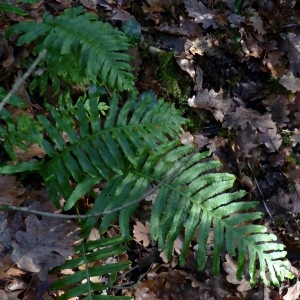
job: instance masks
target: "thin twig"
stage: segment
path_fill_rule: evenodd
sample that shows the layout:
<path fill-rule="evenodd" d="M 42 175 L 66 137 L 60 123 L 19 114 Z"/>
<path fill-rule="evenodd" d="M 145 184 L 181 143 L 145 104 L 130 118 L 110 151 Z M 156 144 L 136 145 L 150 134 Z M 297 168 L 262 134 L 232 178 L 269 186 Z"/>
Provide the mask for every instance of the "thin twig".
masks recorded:
<path fill-rule="evenodd" d="M 269 216 L 273 224 L 274 224 L 274 220 L 273 216 L 269 210 L 264 199 L 264 196 L 261 190 L 257 180 L 255 176 L 251 166 L 249 162 L 247 162 L 247 164 L 251 172 L 255 182 L 257 188 L 260 195 L 261 200 L 265 209 L 265 210 Z"/>
<path fill-rule="evenodd" d="M 9 92 L 0 103 L 0 112 L 9 100 L 16 92 L 28 78 L 33 72 L 37 66 L 39 62 L 43 59 L 46 54 L 47 51 L 45 50 L 46 49 L 42 50 L 34 61 L 29 68 L 23 75 L 23 76 L 16 81 Z"/>
<path fill-rule="evenodd" d="M 176 177 L 180 170 L 191 157 L 196 153 L 196 149 L 182 160 L 180 164 L 176 169 L 172 171 L 170 175 L 153 187 L 146 192 L 141 196 L 136 199 L 125 204 L 117 208 L 112 209 L 107 211 L 96 213 L 81 215 L 82 214 L 74 215 L 62 214 L 46 212 L 41 211 L 25 207 L 21 207 L 8 205 L 4 205 L 0 206 L 0 211 L 15 211 L 42 216 L 63 219 L 85 219 L 93 217 L 99 217 L 117 212 L 137 204 L 156 191 L 165 183 L 170 180 L 174 179 Z"/>

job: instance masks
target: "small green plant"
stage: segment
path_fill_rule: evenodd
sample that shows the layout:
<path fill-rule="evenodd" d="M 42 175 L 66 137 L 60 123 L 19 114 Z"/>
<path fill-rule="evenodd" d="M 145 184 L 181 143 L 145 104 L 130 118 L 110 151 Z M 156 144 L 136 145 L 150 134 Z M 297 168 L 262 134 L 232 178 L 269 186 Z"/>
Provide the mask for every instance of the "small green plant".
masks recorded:
<path fill-rule="evenodd" d="M 125 35 L 109 26 L 98 21 L 94 15 L 77 8 L 66 11 L 56 18 L 46 15 L 43 23 L 21 23 L 9 29 L 9 34 L 20 33 L 19 45 L 35 42 L 37 52 L 44 48 L 48 51 L 44 66 L 45 72 L 53 82 L 62 79 L 70 83 L 85 85 L 107 83 L 111 88 L 110 93 L 100 93 L 97 97 L 88 95 L 81 96 L 76 101 L 60 91 L 60 85 L 56 84 L 57 91 L 62 95 L 57 107 L 45 103 L 49 116 L 41 115 L 31 118 L 25 116 L 15 121 L 6 108 L 1 111 L 1 118 L 5 125 L 0 132 L 8 155 L 15 160 L 14 145 L 26 150 L 34 142 L 44 149 L 46 157 L 37 161 L 1 166 L 0 173 L 5 174 L 29 172 L 40 172 L 53 203 L 58 207 L 61 196 L 66 200 L 64 211 L 76 208 L 81 197 L 92 192 L 93 187 L 101 182 L 101 192 L 95 196 L 93 207 L 84 215 L 78 216 L 83 242 L 77 247 L 78 257 L 66 262 L 60 269 L 73 268 L 75 273 L 58 280 L 52 287 L 56 289 L 64 288 L 68 291 L 61 299 L 84 295 L 86 299 L 113 299 L 112 296 L 101 295 L 102 291 L 113 286 L 116 272 L 123 270 L 128 266 L 128 262 L 92 267 L 93 262 L 127 250 L 123 246 L 131 237 L 129 222 L 140 202 L 150 191 L 158 190 L 151 212 L 151 235 L 160 249 L 165 250 L 168 258 L 172 258 L 174 242 L 183 229 L 185 233 L 180 261 L 183 266 L 192 239 L 197 231 L 199 247 L 197 251 L 198 268 L 204 270 L 206 262 L 206 247 L 210 228 L 214 228 L 214 250 L 212 267 L 214 275 L 219 272 L 221 252 L 225 249 L 229 254 L 238 258 L 238 279 L 242 276 L 247 260 L 251 284 L 255 284 L 257 267 L 264 283 L 278 286 L 279 282 L 290 275 L 283 245 L 277 242 L 276 236 L 267 232 L 267 227 L 254 223 L 263 216 L 256 210 L 257 202 L 243 200 L 246 191 L 232 191 L 235 179 L 232 174 L 215 172 L 220 163 L 211 159 L 208 152 L 198 153 L 192 145 L 182 146 L 178 138 L 182 126 L 187 122 L 172 105 L 147 93 L 140 95 L 134 90 L 134 78 L 127 63 L 130 57 L 121 51 L 126 50 L 130 45 Z M 93 227 L 97 227 L 102 235 L 115 220 L 120 225 L 121 237 L 106 240 L 102 238 L 93 242 L 86 241 Z M 108 274 L 108 284 L 96 284 L 90 279 L 97 274 Z M 109 102 L 109 108 L 104 117 L 102 98 Z M 98 43 L 96 29 L 101 31 L 101 44 Z M 74 56 L 69 57 L 71 47 L 76 50 Z M 127 96 L 119 92 L 125 89 L 130 91 Z M 52 65 L 55 61 L 56 74 Z"/>

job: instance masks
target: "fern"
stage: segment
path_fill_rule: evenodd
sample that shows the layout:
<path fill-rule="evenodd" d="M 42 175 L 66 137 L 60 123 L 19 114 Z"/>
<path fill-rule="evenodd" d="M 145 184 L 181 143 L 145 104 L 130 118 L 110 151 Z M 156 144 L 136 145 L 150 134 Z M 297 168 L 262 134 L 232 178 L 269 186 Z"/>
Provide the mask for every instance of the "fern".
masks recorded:
<path fill-rule="evenodd" d="M 60 77 L 72 85 L 83 85 L 93 83 L 98 84 L 101 82 L 107 84 L 111 87 L 115 87 L 120 90 L 133 88 L 134 79 L 129 62 L 131 59 L 129 55 L 124 52 L 130 48 L 129 40 L 125 34 L 115 29 L 108 24 L 98 21 L 96 15 L 92 13 L 86 13 L 82 7 L 67 9 L 59 16 L 54 19 L 48 12 L 44 15 L 42 23 L 34 22 L 22 22 L 10 27 L 6 32 L 6 37 L 15 34 L 20 34 L 17 45 L 29 44 L 35 41 L 37 53 L 43 49 L 47 49 L 46 63 L 44 72 L 40 79 L 36 78 L 32 83 L 33 87 L 39 85 L 44 92 L 49 76 L 52 81 L 52 85 L 58 91 L 60 87 Z"/>
<path fill-rule="evenodd" d="M 126 207 L 127 204 L 143 196 L 150 184 L 157 184 L 160 188 L 151 213 L 151 235 L 166 252 L 167 256 L 171 258 L 174 241 L 184 227 L 185 235 L 180 261 L 183 265 L 190 242 L 198 230 L 198 264 L 200 269 L 205 268 L 207 236 L 212 225 L 214 229 L 214 243 L 213 270 L 215 274 L 219 272 L 220 256 L 224 243 L 228 253 L 238 256 L 238 277 L 242 274 L 248 256 L 251 284 L 255 282 L 256 261 L 259 261 L 261 278 L 265 284 L 270 284 L 265 273 L 268 268 L 272 284 L 279 285 L 279 281 L 289 275 L 282 244 L 277 243 L 274 235 L 268 233 L 265 226 L 251 224 L 263 214 L 253 211 L 258 203 L 239 200 L 245 195 L 245 191 L 227 192 L 234 185 L 234 176 L 226 173 L 209 172 L 220 164 L 215 161 L 204 161 L 209 153 L 193 154 L 193 147 L 180 145 L 176 138 L 184 121 L 172 106 L 160 100 L 155 102 L 149 97 L 145 97 L 138 101 L 134 96 L 128 100 L 122 108 L 118 109 L 118 96 L 113 94 L 108 114 L 101 127 L 101 116 L 97 101 L 91 101 L 87 107 L 84 101 L 79 101 L 72 109 L 61 102 L 59 111 L 50 105 L 46 106 L 51 114 L 52 123 L 44 116 L 37 116 L 38 127 L 42 127 L 43 139 L 39 139 L 49 158 L 47 162 L 37 162 L 34 169 L 39 170 L 43 177 L 50 195 L 57 205 L 59 197 L 64 197 L 66 201 L 65 210 L 72 209 L 82 195 L 89 193 L 94 185 L 100 182 L 105 182 L 103 189 L 96 199 L 90 213 L 111 211 L 124 206 L 120 213 L 110 213 L 103 216 L 99 230 L 103 233 L 118 216 L 122 236 L 130 238 L 129 221 L 138 204 Z M 90 231 L 99 222 L 99 217 L 91 217 L 81 223 L 83 237 L 87 237 Z M 0 172 L 5 173 L 18 171 L 19 165 L 0 167 Z M 33 169 L 33 163 L 28 163 L 28 170 Z M 20 171 L 26 170 L 26 164 L 22 164 Z M 76 189 L 72 188 L 76 182 Z"/>
<path fill-rule="evenodd" d="M 128 249 L 121 244 L 124 243 L 124 239 L 117 237 L 114 238 L 104 238 L 94 241 L 90 241 L 84 242 L 80 245 L 75 247 L 77 251 L 77 256 L 63 265 L 52 270 L 52 273 L 66 269 L 75 269 L 79 268 L 80 270 L 73 274 L 64 277 L 58 280 L 53 284 L 52 289 L 57 290 L 70 286 L 71 287 L 58 299 L 65 300 L 78 296 L 86 295 L 83 299 L 98 300 L 111 300 L 116 299 L 127 300 L 134 299 L 131 297 L 119 296 L 111 296 L 100 294 L 112 287 L 116 279 L 117 272 L 125 270 L 129 265 L 130 261 L 109 263 L 104 260 L 123 253 Z"/>
<path fill-rule="evenodd" d="M 35 42 L 37 52 L 46 47 L 48 52 L 45 72 L 43 76 L 44 85 L 49 76 L 59 90 L 59 76 L 69 83 L 85 85 L 106 83 L 117 90 L 131 89 L 131 94 L 120 103 L 118 91 L 113 91 L 110 97 L 105 93 L 104 100 L 109 99 L 109 112 L 104 116 L 104 106 L 99 93 L 95 95 L 84 95 L 75 101 L 66 93 L 62 93 L 57 107 L 46 104 L 50 116 L 39 115 L 33 118 L 26 115 L 20 117 L 15 121 L 7 109 L 2 110 L 0 116 L 6 126 L 0 129 L 0 137 L 11 159 L 15 161 L 14 147 L 18 147 L 26 151 L 34 142 L 44 149 L 47 158 L 35 161 L 0 167 L 0 174 L 36 171 L 41 174 L 53 203 L 58 206 L 61 196 L 66 200 L 64 207 L 66 211 L 77 207 L 78 200 L 85 194 L 93 194 L 94 198 L 93 208 L 87 212 L 89 217 L 81 220 L 83 243 L 76 248 L 79 256 L 67 262 L 61 269 L 74 268 L 76 272 L 60 279 L 53 285 L 55 289 L 68 288 L 62 299 L 83 295 L 88 299 L 111 299 L 112 297 L 99 294 L 106 289 L 112 287 L 117 272 L 123 270 L 128 266 L 127 262 L 110 265 L 93 266 L 94 262 L 126 250 L 120 244 L 130 239 L 130 218 L 151 186 L 159 190 L 151 211 L 151 236 L 166 253 L 171 258 L 175 240 L 183 229 L 184 238 L 180 264 L 184 264 L 190 243 L 197 233 L 198 239 L 197 261 L 200 269 L 205 268 L 207 239 L 210 229 L 214 228 L 214 253 L 212 258 L 213 274 L 219 273 L 221 251 L 225 250 L 238 258 L 238 278 L 242 275 L 248 259 L 251 285 L 255 283 L 257 267 L 264 283 L 278 285 L 281 280 L 291 276 L 285 256 L 284 246 L 276 241 L 275 235 L 268 233 L 266 227 L 255 224 L 263 215 L 255 210 L 257 202 L 243 200 L 245 191 L 233 191 L 234 175 L 216 172 L 219 162 L 209 159 L 209 152 L 199 153 L 191 146 L 182 146 L 177 137 L 186 121 L 172 105 L 156 98 L 150 93 L 139 95 L 133 91 L 133 76 L 130 72 L 129 56 L 123 52 L 130 46 L 125 35 L 106 24 L 97 21 L 95 15 L 77 8 L 68 10 L 56 18 L 46 14 L 43 23 L 22 23 L 11 27 L 7 34 L 20 33 L 19 44 Z M 120 226 L 122 238 L 93 241 L 86 241 L 93 227 L 97 227 L 103 234 L 116 219 Z M 110 279 L 107 285 L 93 283 L 90 278 L 97 274 L 107 274 Z M 93 187 L 101 182 L 103 187 L 98 195 L 93 193 Z"/>

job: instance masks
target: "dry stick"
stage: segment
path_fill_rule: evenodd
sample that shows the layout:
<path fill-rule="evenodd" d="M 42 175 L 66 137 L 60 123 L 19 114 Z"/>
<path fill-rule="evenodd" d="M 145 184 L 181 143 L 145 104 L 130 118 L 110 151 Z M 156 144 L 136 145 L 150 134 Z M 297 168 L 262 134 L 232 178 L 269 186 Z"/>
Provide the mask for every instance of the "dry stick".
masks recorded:
<path fill-rule="evenodd" d="M 247 162 L 247 164 L 252 174 L 256 185 L 258 190 L 264 207 L 272 222 L 274 225 L 274 220 L 273 216 L 269 210 L 264 199 L 264 196 L 261 190 L 257 180 L 255 176 L 254 175 L 253 169 L 252 168 L 249 162 Z"/>
<path fill-rule="evenodd" d="M 47 51 L 45 49 L 41 51 L 38 56 L 31 65 L 28 70 L 24 73 L 22 77 L 15 82 L 11 90 L 10 91 L 1 102 L 0 105 L 0 112 L 9 100 L 16 92 L 28 78 L 33 72 L 37 66 L 39 62 L 43 59 L 46 54 Z"/>
<path fill-rule="evenodd" d="M 163 180 L 146 192 L 141 196 L 136 199 L 125 204 L 117 208 L 102 212 L 82 215 L 64 215 L 62 214 L 45 212 L 32 209 L 25 207 L 20 207 L 8 205 L 4 205 L 0 206 L 0 211 L 15 211 L 27 213 L 31 213 L 36 215 L 55 218 L 66 219 L 84 219 L 92 217 L 98 217 L 117 212 L 139 203 L 146 197 L 150 195 L 160 188 L 163 184 L 170 180 L 174 179 L 180 170 L 185 164 L 195 153 L 198 149 L 194 149 L 188 156 L 183 159 L 178 167 L 168 176 Z"/>

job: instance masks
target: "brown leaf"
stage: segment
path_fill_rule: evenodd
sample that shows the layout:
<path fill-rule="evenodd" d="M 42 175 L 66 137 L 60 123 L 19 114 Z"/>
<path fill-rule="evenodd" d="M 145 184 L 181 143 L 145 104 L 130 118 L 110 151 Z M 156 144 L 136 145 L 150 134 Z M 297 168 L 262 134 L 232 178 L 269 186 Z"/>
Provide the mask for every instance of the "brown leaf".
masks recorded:
<path fill-rule="evenodd" d="M 212 112 L 214 116 L 217 121 L 223 122 L 225 115 L 230 113 L 234 109 L 236 105 L 232 99 L 224 96 L 223 89 L 216 93 L 212 88 L 211 90 L 205 89 L 206 90 L 199 91 L 196 96 L 192 96 L 194 97 L 188 99 L 188 102 L 189 106 L 196 108 L 204 109 Z"/>
<path fill-rule="evenodd" d="M 13 252 L 11 256 L 12 260 L 17 264 L 19 268 L 35 273 L 38 273 L 38 275 L 41 280 L 46 280 L 49 269 L 62 264 L 69 255 L 73 254 L 74 250 L 72 246 L 74 242 L 79 240 L 78 235 L 78 231 L 74 223 L 66 220 L 51 218 L 44 218 L 40 220 L 35 215 L 30 215 L 25 219 L 26 231 L 18 231 L 16 234 L 16 242 L 13 243 Z"/>
<path fill-rule="evenodd" d="M 257 129 L 261 131 L 263 133 L 267 133 L 269 129 L 276 129 L 276 125 L 269 114 L 262 115 L 255 111 L 251 109 L 246 108 L 242 106 L 238 107 L 237 107 L 235 111 L 230 114 L 227 115 L 223 124 L 223 127 L 231 129 L 233 128 L 236 129 L 240 128 L 245 129 L 248 123 L 250 125 L 252 129 Z"/>
<path fill-rule="evenodd" d="M 296 283 L 292 286 L 288 287 L 287 292 L 283 297 L 283 300 L 297 300 L 300 295 L 300 282 L 298 278 L 297 279 Z"/>
<path fill-rule="evenodd" d="M 267 33 L 263 27 L 263 22 L 258 12 L 259 11 L 257 11 L 253 9 L 248 9 L 247 13 L 252 16 L 250 16 L 249 21 L 252 26 L 255 32 L 256 31 L 259 35 L 263 35 Z"/>
<path fill-rule="evenodd" d="M 20 204 L 24 201 L 24 197 L 21 197 L 25 195 L 26 189 L 21 186 L 20 182 L 18 182 L 14 176 L 7 175 L 3 175 L 1 176 L 0 177 L 0 205 L 11 205 L 20 206 Z"/>
<path fill-rule="evenodd" d="M 288 76 L 284 75 L 280 78 L 279 83 L 283 86 L 288 90 L 289 90 L 293 93 L 300 91 L 300 79 L 295 77 L 293 76 L 295 75 L 290 75 Z M 299 54 L 300 56 L 300 53 Z"/>
<path fill-rule="evenodd" d="M 273 120 L 277 123 L 278 127 L 285 127 L 286 125 L 290 120 L 288 116 L 290 112 L 288 109 L 289 100 L 287 96 L 283 95 L 273 95 L 262 101 L 264 102 L 263 103 L 267 105 L 267 110 L 271 112 L 272 116 L 272 120 Z"/>
<path fill-rule="evenodd" d="M 244 292 L 249 290 L 252 288 L 249 281 L 245 279 L 244 275 L 241 280 L 238 280 L 236 276 L 237 274 L 237 262 L 232 259 L 230 255 L 226 254 L 225 256 L 226 260 L 223 264 L 223 267 L 225 271 L 228 275 L 227 274 L 226 279 L 229 283 L 233 284 L 238 285 L 237 290 L 241 292 Z"/>
<path fill-rule="evenodd" d="M 135 239 L 135 240 L 143 243 L 144 247 L 147 247 L 150 243 L 150 226 L 149 222 L 146 222 L 146 226 L 141 223 L 142 222 L 137 221 L 136 224 L 135 226 L 134 224 L 133 235 Z"/>
<path fill-rule="evenodd" d="M 211 26 L 216 29 L 218 26 L 214 20 L 215 14 L 213 10 L 207 9 L 205 5 L 200 1 L 194 0 L 183 0 L 183 2 L 190 17 L 194 18 L 194 22 L 197 23 L 201 23 L 204 29 L 206 29 Z"/>

